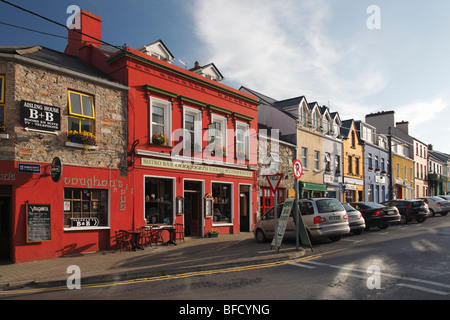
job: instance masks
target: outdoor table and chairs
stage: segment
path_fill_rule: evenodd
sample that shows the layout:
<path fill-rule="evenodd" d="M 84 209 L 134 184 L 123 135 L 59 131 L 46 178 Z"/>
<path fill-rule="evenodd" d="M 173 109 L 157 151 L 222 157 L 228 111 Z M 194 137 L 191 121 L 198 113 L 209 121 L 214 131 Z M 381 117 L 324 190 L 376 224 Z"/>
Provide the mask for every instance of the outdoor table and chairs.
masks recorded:
<path fill-rule="evenodd" d="M 152 242 L 156 245 L 160 244 L 167 245 L 171 244 L 176 245 L 177 233 L 177 229 L 179 233 L 180 228 L 175 225 L 163 224 L 158 225 L 148 225 L 140 227 L 134 230 L 118 230 L 115 232 L 116 248 L 120 248 L 120 251 L 127 248 L 130 250 L 136 251 L 138 249 L 144 250 L 144 247 L 148 245 L 152 246 Z M 162 231 L 168 231 L 169 235 L 169 241 L 164 242 L 162 235 Z M 184 238 L 179 238 L 184 240 Z"/>

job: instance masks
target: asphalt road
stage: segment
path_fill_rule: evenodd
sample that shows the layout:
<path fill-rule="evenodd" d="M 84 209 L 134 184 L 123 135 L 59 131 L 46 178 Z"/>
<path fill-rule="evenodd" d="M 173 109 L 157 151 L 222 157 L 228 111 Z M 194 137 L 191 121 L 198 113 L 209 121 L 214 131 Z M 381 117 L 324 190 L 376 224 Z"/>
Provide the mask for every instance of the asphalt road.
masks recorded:
<path fill-rule="evenodd" d="M 346 236 L 337 242 L 324 241 L 313 245 L 313 251 L 307 248 L 307 255 L 300 261 L 275 267 L 250 266 L 239 270 L 226 270 L 211 274 L 207 272 L 191 276 L 187 275 L 177 275 L 163 280 L 151 278 L 128 282 L 109 284 L 98 284 L 79 290 L 45 291 L 34 293 L 19 293 L 7 299 L 60 300 L 161 300 L 150 305 L 164 306 L 171 302 L 171 312 L 183 312 L 187 301 L 198 302 L 208 300 L 216 307 L 215 313 L 232 312 L 223 308 L 228 301 L 257 301 L 254 311 L 262 312 L 266 300 L 269 306 L 271 301 L 327 300 L 450 300 L 450 217 L 436 216 L 421 224 L 413 223 L 406 225 L 392 225 L 387 229 L 381 230 L 374 228 L 359 235 Z M 207 312 L 207 309 L 191 310 L 197 312 Z M 242 308 L 234 312 L 245 312 Z"/>

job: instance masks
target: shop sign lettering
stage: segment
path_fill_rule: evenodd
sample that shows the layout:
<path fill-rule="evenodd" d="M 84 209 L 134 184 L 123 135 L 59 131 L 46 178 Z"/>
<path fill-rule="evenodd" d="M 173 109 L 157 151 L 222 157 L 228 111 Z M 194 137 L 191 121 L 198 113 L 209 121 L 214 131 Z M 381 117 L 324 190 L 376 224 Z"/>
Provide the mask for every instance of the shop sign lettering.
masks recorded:
<path fill-rule="evenodd" d="M 92 178 L 66 177 L 63 179 L 64 185 L 69 186 L 75 187 L 96 188 L 109 188 L 111 192 L 120 194 L 119 199 L 119 207 L 120 211 L 124 211 L 126 209 L 127 191 L 129 191 L 131 196 L 133 193 L 133 187 L 129 187 L 128 183 L 124 183 L 121 179 L 100 179 L 93 175 Z"/>
<path fill-rule="evenodd" d="M 15 173 L 10 172 L 8 173 L 0 173 L 0 181 L 15 181 L 16 177 L 15 178 Z"/>
<path fill-rule="evenodd" d="M 32 102 L 21 100 L 21 125 L 28 126 L 44 130 L 60 130 L 60 122 L 61 117 L 60 112 L 60 108 Z"/>

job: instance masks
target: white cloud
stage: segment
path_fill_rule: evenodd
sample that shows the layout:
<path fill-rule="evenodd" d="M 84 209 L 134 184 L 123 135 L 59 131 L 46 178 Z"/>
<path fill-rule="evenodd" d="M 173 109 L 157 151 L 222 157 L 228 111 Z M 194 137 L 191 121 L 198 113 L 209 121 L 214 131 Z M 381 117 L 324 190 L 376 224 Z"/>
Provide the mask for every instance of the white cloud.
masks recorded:
<path fill-rule="evenodd" d="M 365 63 L 365 48 L 358 48 L 358 42 L 340 41 L 328 34 L 329 23 L 334 13 L 325 1 L 311 0 L 304 1 L 290 0 L 277 1 L 265 0 L 196 0 L 193 12 L 197 36 L 203 41 L 205 50 L 204 57 L 213 61 L 228 80 L 239 86 L 244 85 L 278 99 L 283 99 L 304 94 L 309 101 L 316 101 L 325 104 L 330 100 L 341 103 L 344 109 L 344 103 L 354 103 L 383 89 L 386 82 L 383 69 L 375 64 Z"/>

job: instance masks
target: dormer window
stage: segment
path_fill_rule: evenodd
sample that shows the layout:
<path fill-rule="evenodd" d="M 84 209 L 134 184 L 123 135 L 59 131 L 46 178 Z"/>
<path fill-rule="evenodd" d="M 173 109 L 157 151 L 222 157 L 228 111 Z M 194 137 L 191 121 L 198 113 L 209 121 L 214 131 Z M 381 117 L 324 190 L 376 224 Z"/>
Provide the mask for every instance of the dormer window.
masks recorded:
<path fill-rule="evenodd" d="M 138 50 L 158 59 L 169 63 L 174 62 L 175 58 L 160 39 L 157 42 L 151 43 L 140 48 Z"/>
<path fill-rule="evenodd" d="M 194 68 L 193 68 L 189 70 L 211 80 L 217 81 L 219 82 L 223 81 L 224 78 L 220 72 L 217 68 L 213 63 L 203 66 L 200 65 L 198 61 L 196 61 L 195 64 Z"/>

